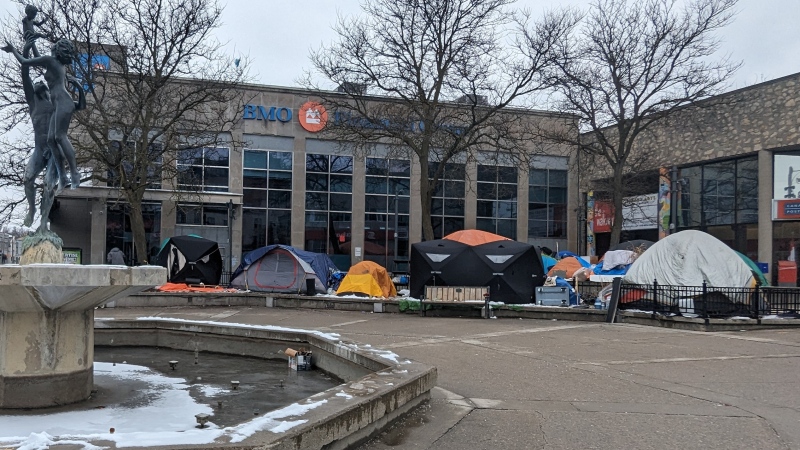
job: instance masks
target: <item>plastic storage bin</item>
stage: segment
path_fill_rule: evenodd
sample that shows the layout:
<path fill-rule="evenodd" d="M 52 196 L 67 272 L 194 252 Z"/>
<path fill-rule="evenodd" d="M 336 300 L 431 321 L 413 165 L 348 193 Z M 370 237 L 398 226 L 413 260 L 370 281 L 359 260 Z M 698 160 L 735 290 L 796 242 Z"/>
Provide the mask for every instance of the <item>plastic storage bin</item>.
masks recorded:
<path fill-rule="evenodd" d="M 568 288 L 561 286 L 541 286 L 535 288 L 535 300 L 537 305 L 548 306 L 569 306 L 569 295 L 570 293 Z"/>

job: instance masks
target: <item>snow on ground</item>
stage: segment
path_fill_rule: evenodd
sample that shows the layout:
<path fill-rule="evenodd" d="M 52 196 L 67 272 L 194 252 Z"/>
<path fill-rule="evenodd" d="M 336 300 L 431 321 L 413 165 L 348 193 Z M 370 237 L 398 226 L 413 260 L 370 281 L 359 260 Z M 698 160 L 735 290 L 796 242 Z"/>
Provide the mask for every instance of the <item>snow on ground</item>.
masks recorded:
<path fill-rule="evenodd" d="M 311 334 L 334 341 L 340 341 L 340 335 L 336 333 L 326 333 L 315 330 L 308 330 L 265 325 L 254 325 L 235 323 L 208 321 L 191 320 L 185 319 L 158 317 L 138 317 L 136 320 L 177 322 L 190 324 L 222 326 L 237 328 L 256 329 L 276 331 L 281 331 L 301 333 Z"/>
<path fill-rule="evenodd" d="M 281 433 L 307 421 L 298 417 L 328 401 L 323 400 L 301 404 L 295 403 L 233 427 L 220 428 L 213 424 L 213 410 L 209 405 L 197 403 L 188 393 L 189 387 L 182 378 L 173 378 L 157 373 L 146 367 L 133 365 L 94 362 L 95 378 L 108 377 L 145 382 L 149 387 L 140 393 L 149 400 L 145 405 L 130 408 L 117 406 L 89 410 L 37 415 L 0 415 L 0 446 L 15 447 L 21 450 L 43 450 L 58 444 L 71 444 L 87 450 L 102 449 L 89 442 L 102 440 L 114 442 L 117 448 L 147 446 L 186 445 L 209 444 L 222 437 L 227 437 L 232 442 L 239 442 L 259 431 L 269 430 L 274 433 Z M 211 418 L 206 429 L 198 429 L 195 415 L 200 413 L 210 414 Z M 203 391 L 214 392 L 214 386 L 206 386 Z"/>

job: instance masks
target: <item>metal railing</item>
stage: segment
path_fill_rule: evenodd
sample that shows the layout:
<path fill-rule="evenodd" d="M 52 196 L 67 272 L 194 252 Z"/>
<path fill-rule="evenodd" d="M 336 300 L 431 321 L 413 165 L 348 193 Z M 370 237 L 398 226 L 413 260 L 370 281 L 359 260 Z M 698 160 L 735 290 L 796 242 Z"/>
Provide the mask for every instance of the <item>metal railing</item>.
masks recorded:
<path fill-rule="evenodd" d="M 605 287 L 607 283 L 603 283 L 587 281 L 582 282 L 577 282 L 575 286 L 576 291 L 578 295 L 580 302 L 587 303 L 591 304 L 598 296 L 601 290 Z"/>
<path fill-rule="evenodd" d="M 671 314 L 709 318 L 719 318 L 740 316 L 756 318 L 772 315 L 797 315 L 800 311 L 800 288 L 768 287 L 756 286 L 752 288 L 722 287 L 711 287 L 705 283 L 701 286 L 681 286 L 661 285 L 656 280 L 651 284 L 622 284 L 620 290 L 619 309 L 632 309 L 667 315 Z"/>

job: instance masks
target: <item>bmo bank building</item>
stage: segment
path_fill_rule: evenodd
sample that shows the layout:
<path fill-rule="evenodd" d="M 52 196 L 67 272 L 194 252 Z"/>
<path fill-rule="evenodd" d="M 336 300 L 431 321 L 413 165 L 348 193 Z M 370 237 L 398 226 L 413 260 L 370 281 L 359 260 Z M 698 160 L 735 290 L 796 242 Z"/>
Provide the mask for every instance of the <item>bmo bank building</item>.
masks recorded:
<path fill-rule="evenodd" d="M 357 155 L 339 142 L 325 139 L 323 130 L 326 120 L 335 120 L 335 113 L 323 110 L 308 91 L 289 88 L 255 86 L 243 94 L 248 99 L 231 134 L 224 138 L 231 144 L 183 151 L 177 159 L 178 180 L 162 180 L 162 189 L 148 189 L 143 207 L 148 253 L 147 258 L 136 255 L 126 206 L 115 188 L 98 184 L 61 192 L 51 216 L 51 228 L 63 238 L 65 248 L 80 251 L 82 264 L 102 264 L 113 246 L 122 249 L 130 265 L 152 260 L 166 237 L 194 234 L 219 242 L 226 270 L 237 267 L 243 254 L 266 245 L 283 244 L 310 251 L 328 254 L 342 271 L 359 261 L 372 260 L 391 270 L 396 259 L 407 260 L 411 244 L 422 240 L 421 207 L 419 197 L 419 163 L 408 153 L 378 146 L 370 155 Z M 529 167 L 491 162 L 480 154 L 448 163 L 433 198 L 432 217 L 436 239 L 463 228 L 478 228 L 521 241 L 554 248 L 577 250 L 577 187 L 568 167 L 574 155 L 570 148 L 562 148 L 552 154 L 535 156 Z M 194 180 L 200 180 L 201 195 L 181 196 L 163 187 L 187 188 L 181 172 L 191 172 Z M 564 123 L 563 119 L 552 113 L 519 110 L 532 120 Z M 437 168 L 437 162 L 428 162 L 431 169 Z"/>

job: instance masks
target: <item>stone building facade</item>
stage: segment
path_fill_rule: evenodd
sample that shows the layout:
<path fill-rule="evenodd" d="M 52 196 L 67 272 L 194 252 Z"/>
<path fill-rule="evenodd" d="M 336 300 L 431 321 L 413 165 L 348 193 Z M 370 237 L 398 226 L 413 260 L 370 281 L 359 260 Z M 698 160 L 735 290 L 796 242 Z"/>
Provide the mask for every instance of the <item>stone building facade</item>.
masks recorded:
<path fill-rule="evenodd" d="M 145 193 L 148 259 L 152 259 L 164 238 L 176 235 L 197 234 L 220 243 L 227 268 L 236 268 L 243 254 L 260 246 L 278 243 L 329 254 L 343 270 L 362 259 L 373 259 L 391 270 L 393 261 L 408 256 L 411 244 L 422 240 L 421 208 L 419 196 L 419 163 L 413 158 L 379 150 L 369 155 L 356 155 L 309 124 L 316 116 L 309 116 L 308 104 L 316 98 L 306 90 L 264 86 L 250 86 L 243 94 L 248 100 L 226 148 L 203 149 L 190 157 L 186 167 L 204 175 L 201 198 L 179 205 L 170 189 L 151 189 Z M 534 157 L 529 168 L 485 162 L 480 154 L 455 162 L 441 190 L 434 196 L 437 237 L 460 228 L 483 228 L 527 243 L 564 249 L 576 250 L 578 197 L 574 172 L 568 171 L 575 153 L 569 147 Z M 131 265 L 144 258 L 134 257 L 130 228 L 114 187 L 94 185 L 61 192 L 57 199 L 60 206 L 51 214 L 51 228 L 63 238 L 65 248 L 79 251 L 83 264 L 104 264 L 107 251 L 116 246 L 124 250 Z M 537 121 L 563 127 L 563 117 L 545 112 L 519 110 L 520 114 Z M 162 180 L 162 186 L 180 186 L 181 180 Z M 531 142 L 531 152 L 538 151 Z"/>
<path fill-rule="evenodd" d="M 675 223 L 677 229 L 700 229 L 716 236 L 737 250 L 760 262 L 768 262 L 772 276 L 777 262 L 788 258 L 795 241 L 800 245 L 800 214 L 793 214 L 793 197 L 786 198 L 788 184 L 798 183 L 798 176 L 787 172 L 789 166 L 800 168 L 800 73 L 724 93 L 683 109 L 661 122 L 640 137 L 636 147 L 655 153 L 663 164 L 662 173 L 667 173 L 666 182 L 671 183 L 669 169 L 677 169 L 673 179 L 678 183 L 667 188 L 676 195 L 675 218 L 669 220 Z"/>

